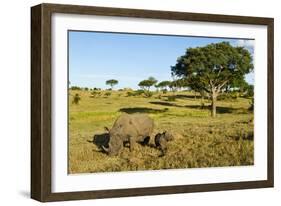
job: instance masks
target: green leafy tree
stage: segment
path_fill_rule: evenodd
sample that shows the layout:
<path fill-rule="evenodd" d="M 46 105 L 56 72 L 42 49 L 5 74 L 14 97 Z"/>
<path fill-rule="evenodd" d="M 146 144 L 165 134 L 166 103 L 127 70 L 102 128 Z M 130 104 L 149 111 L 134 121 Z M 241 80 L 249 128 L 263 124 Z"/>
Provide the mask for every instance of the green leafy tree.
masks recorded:
<path fill-rule="evenodd" d="M 153 86 L 155 87 L 157 92 L 159 92 L 160 87 L 158 86 L 160 85 L 156 84 Z"/>
<path fill-rule="evenodd" d="M 182 79 L 175 79 L 169 83 L 169 86 L 171 90 L 175 92 L 176 91 L 182 88 L 188 87 L 187 80 L 184 78 L 180 78 Z"/>
<path fill-rule="evenodd" d="M 169 85 L 170 90 L 173 92 L 175 92 L 177 90 L 178 86 L 176 81 L 171 81 Z"/>
<path fill-rule="evenodd" d="M 241 80 L 232 82 L 232 84 L 228 87 L 233 88 L 233 90 L 239 91 L 243 96 L 252 97 L 254 96 L 254 86 L 250 84 L 249 84 L 243 79 Z"/>
<path fill-rule="evenodd" d="M 73 99 L 72 103 L 76 105 L 78 105 L 81 99 L 81 98 L 78 93 L 76 93 L 73 98 Z"/>
<path fill-rule="evenodd" d="M 249 51 L 242 47 L 235 47 L 231 46 L 229 42 L 220 42 L 222 43 L 210 44 L 203 47 L 188 48 L 183 56 L 179 57 L 175 66 L 171 66 L 172 75 L 187 79 L 189 86 L 190 84 L 193 88 L 197 87 L 196 84 L 206 92 L 210 95 L 212 103 L 212 116 L 215 117 L 216 113 L 217 98 L 220 93 L 224 90 L 227 85 L 235 80 L 239 80 L 244 79 L 244 75 L 247 74 L 253 70 L 252 57 Z"/>
<path fill-rule="evenodd" d="M 248 97 L 252 97 L 253 99 L 254 95 L 254 86 L 252 85 L 248 85 L 247 89 L 246 90 L 246 94 Z"/>
<path fill-rule="evenodd" d="M 113 91 L 113 87 L 119 83 L 118 80 L 112 79 L 106 81 L 106 85 L 110 85 L 110 86 Z"/>
<path fill-rule="evenodd" d="M 169 86 L 171 82 L 169 81 L 162 81 L 158 83 L 157 86 L 163 91 L 165 89 L 166 89 L 166 91 Z"/>
<path fill-rule="evenodd" d="M 157 80 L 153 77 L 149 77 L 148 79 L 144 80 L 143 80 L 140 82 L 139 82 L 138 86 L 142 89 L 148 91 L 150 90 L 150 86 L 151 87 L 157 83 Z"/>
<path fill-rule="evenodd" d="M 80 90 L 82 89 L 78 86 L 73 86 L 72 85 L 71 90 Z"/>

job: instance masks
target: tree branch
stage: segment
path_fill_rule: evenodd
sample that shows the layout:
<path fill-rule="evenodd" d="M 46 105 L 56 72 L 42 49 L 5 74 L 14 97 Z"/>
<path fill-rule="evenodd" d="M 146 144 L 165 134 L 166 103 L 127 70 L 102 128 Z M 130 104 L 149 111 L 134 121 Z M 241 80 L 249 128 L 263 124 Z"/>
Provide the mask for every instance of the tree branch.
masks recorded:
<path fill-rule="evenodd" d="M 228 80 L 224 81 L 220 86 L 219 84 L 218 89 L 220 92 L 221 88 L 230 80 Z"/>

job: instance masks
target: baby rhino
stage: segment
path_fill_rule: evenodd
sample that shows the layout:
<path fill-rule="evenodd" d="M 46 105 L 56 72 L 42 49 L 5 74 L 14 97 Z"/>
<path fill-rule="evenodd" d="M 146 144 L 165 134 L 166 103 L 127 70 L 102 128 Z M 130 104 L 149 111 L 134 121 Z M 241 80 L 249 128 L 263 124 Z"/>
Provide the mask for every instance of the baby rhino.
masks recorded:
<path fill-rule="evenodd" d="M 169 132 L 168 132 L 164 131 L 166 132 L 156 134 L 155 139 L 155 144 L 158 149 L 162 152 L 161 156 L 164 156 L 166 154 L 167 150 L 167 142 L 172 140 L 174 139 L 173 135 Z"/>

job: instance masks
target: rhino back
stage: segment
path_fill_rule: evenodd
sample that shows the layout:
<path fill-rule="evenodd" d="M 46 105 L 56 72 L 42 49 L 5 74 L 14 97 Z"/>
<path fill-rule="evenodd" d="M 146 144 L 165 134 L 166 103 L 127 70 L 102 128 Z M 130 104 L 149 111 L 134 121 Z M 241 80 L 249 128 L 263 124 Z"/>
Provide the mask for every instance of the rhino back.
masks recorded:
<path fill-rule="evenodd" d="M 144 114 L 123 114 L 118 117 L 113 126 L 111 130 L 112 135 L 113 134 L 118 134 L 122 136 L 136 136 L 140 135 L 143 136 L 151 134 L 153 130 L 154 124 L 152 119 L 148 116 Z"/>
<path fill-rule="evenodd" d="M 139 134 L 141 135 L 148 136 L 152 133 L 154 126 L 154 122 L 148 115 L 142 114 L 136 114 L 132 116 L 132 122 L 134 126 L 135 126 L 138 131 Z"/>

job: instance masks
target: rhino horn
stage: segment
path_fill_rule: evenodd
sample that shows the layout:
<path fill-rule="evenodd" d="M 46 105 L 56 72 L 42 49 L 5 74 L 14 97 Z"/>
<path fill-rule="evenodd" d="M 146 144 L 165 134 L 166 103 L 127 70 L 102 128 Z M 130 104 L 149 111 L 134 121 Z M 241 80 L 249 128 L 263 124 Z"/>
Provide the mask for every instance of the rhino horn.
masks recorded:
<path fill-rule="evenodd" d="M 102 145 L 103 146 L 101 146 L 104 151 L 108 153 L 109 153 L 109 148 L 106 148 L 106 147 Z"/>

